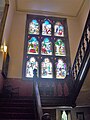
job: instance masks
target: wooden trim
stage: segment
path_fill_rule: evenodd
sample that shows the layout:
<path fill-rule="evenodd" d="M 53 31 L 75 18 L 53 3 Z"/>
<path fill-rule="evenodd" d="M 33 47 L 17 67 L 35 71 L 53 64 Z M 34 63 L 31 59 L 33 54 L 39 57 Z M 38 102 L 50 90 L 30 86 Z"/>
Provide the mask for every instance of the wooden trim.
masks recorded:
<path fill-rule="evenodd" d="M 3 34 L 5 26 L 7 16 L 9 7 L 9 4 L 5 4 L 4 10 L 1 22 L 0 27 L 0 46 L 1 46 Z"/>

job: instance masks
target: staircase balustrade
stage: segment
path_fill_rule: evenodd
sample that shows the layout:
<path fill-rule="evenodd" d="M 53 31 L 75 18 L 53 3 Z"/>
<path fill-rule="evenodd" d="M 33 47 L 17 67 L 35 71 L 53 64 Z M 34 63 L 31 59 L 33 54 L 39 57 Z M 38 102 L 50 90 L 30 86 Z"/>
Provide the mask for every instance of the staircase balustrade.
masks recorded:
<path fill-rule="evenodd" d="M 74 91 L 76 90 L 76 93 L 73 97 L 76 99 L 79 92 L 81 88 L 87 74 L 89 70 L 90 66 L 90 11 L 86 22 L 82 36 L 80 42 L 76 55 L 73 65 L 72 70 L 71 70 L 74 82 L 73 92 Z"/>
<path fill-rule="evenodd" d="M 36 108 L 38 115 L 38 120 L 42 120 L 42 116 L 43 114 L 42 109 L 40 96 L 38 84 L 36 80 L 37 76 L 36 78 L 36 74 L 34 70 L 34 92 L 36 103 Z"/>

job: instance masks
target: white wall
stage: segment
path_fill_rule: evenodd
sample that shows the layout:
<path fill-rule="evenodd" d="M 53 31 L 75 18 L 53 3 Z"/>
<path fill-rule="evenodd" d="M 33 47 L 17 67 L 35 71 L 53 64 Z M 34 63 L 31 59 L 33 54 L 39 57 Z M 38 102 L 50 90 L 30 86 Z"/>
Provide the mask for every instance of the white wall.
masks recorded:
<path fill-rule="evenodd" d="M 15 12 L 13 19 L 11 31 L 9 41 L 9 47 L 10 61 L 9 68 L 8 77 L 11 78 L 21 78 L 22 76 L 22 69 L 23 55 L 24 49 L 23 51 L 24 47 L 24 44 L 25 32 L 26 16 L 24 13 Z"/>

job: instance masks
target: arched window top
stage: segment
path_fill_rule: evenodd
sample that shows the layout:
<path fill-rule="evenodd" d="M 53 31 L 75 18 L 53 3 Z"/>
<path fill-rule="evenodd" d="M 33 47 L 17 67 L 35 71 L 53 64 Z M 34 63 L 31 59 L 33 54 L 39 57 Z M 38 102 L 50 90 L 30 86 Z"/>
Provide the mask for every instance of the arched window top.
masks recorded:
<path fill-rule="evenodd" d="M 38 54 L 39 48 L 39 44 L 36 38 L 34 37 L 33 37 L 29 40 L 28 41 L 28 45 L 27 54 Z"/>
<path fill-rule="evenodd" d="M 43 62 L 41 64 L 41 78 L 53 78 L 53 77 L 52 64 L 48 58 L 45 58 Z"/>
<path fill-rule="evenodd" d="M 65 44 L 64 43 L 61 39 L 57 39 L 55 43 L 55 55 L 58 56 L 66 56 L 65 48 Z"/>
<path fill-rule="evenodd" d="M 36 70 L 37 72 L 37 76 L 38 78 L 38 63 L 34 57 L 31 57 L 26 63 L 26 77 L 31 78 L 33 78 L 34 74 L 34 70 Z"/>
<path fill-rule="evenodd" d="M 64 26 L 60 23 L 62 22 L 56 22 L 54 26 L 54 35 L 57 36 L 64 37 Z"/>
<path fill-rule="evenodd" d="M 65 62 L 61 59 L 58 59 L 57 63 L 56 61 L 56 78 L 59 79 L 64 79 L 66 76 L 66 63 L 63 63 Z"/>
<path fill-rule="evenodd" d="M 49 39 L 50 38 L 46 38 L 42 41 L 41 54 L 44 55 L 52 55 L 52 44 Z"/>
<path fill-rule="evenodd" d="M 42 25 L 42 35 L 51 36 L 51 23 L 47 20 L 46 19 Z"/>
<path fill-rule="evenodd" d="M 40 27 L 39 22 L 38 24 L 37 20 L 33 19 L 29 24 L 29 27 L 28 34 L 34 34 L 39 35 Z"/>

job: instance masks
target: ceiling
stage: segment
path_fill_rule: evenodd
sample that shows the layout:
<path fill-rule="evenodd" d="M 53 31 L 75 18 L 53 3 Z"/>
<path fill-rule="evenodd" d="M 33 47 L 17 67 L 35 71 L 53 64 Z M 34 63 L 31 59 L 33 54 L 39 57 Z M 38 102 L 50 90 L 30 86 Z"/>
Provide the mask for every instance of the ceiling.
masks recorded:
<path fill-rule="evenodd" d="M 46 13 L 47 15 L 51 14 L 49 15 L 54 15 L 65 16 L 76 17 L 79 13 L 79 12 L 83 5 L 85 1 L 86 0 L 16 0 L 16 10 L 19 11 L 27 12 L 36 13 L 42 14 Z"/>

